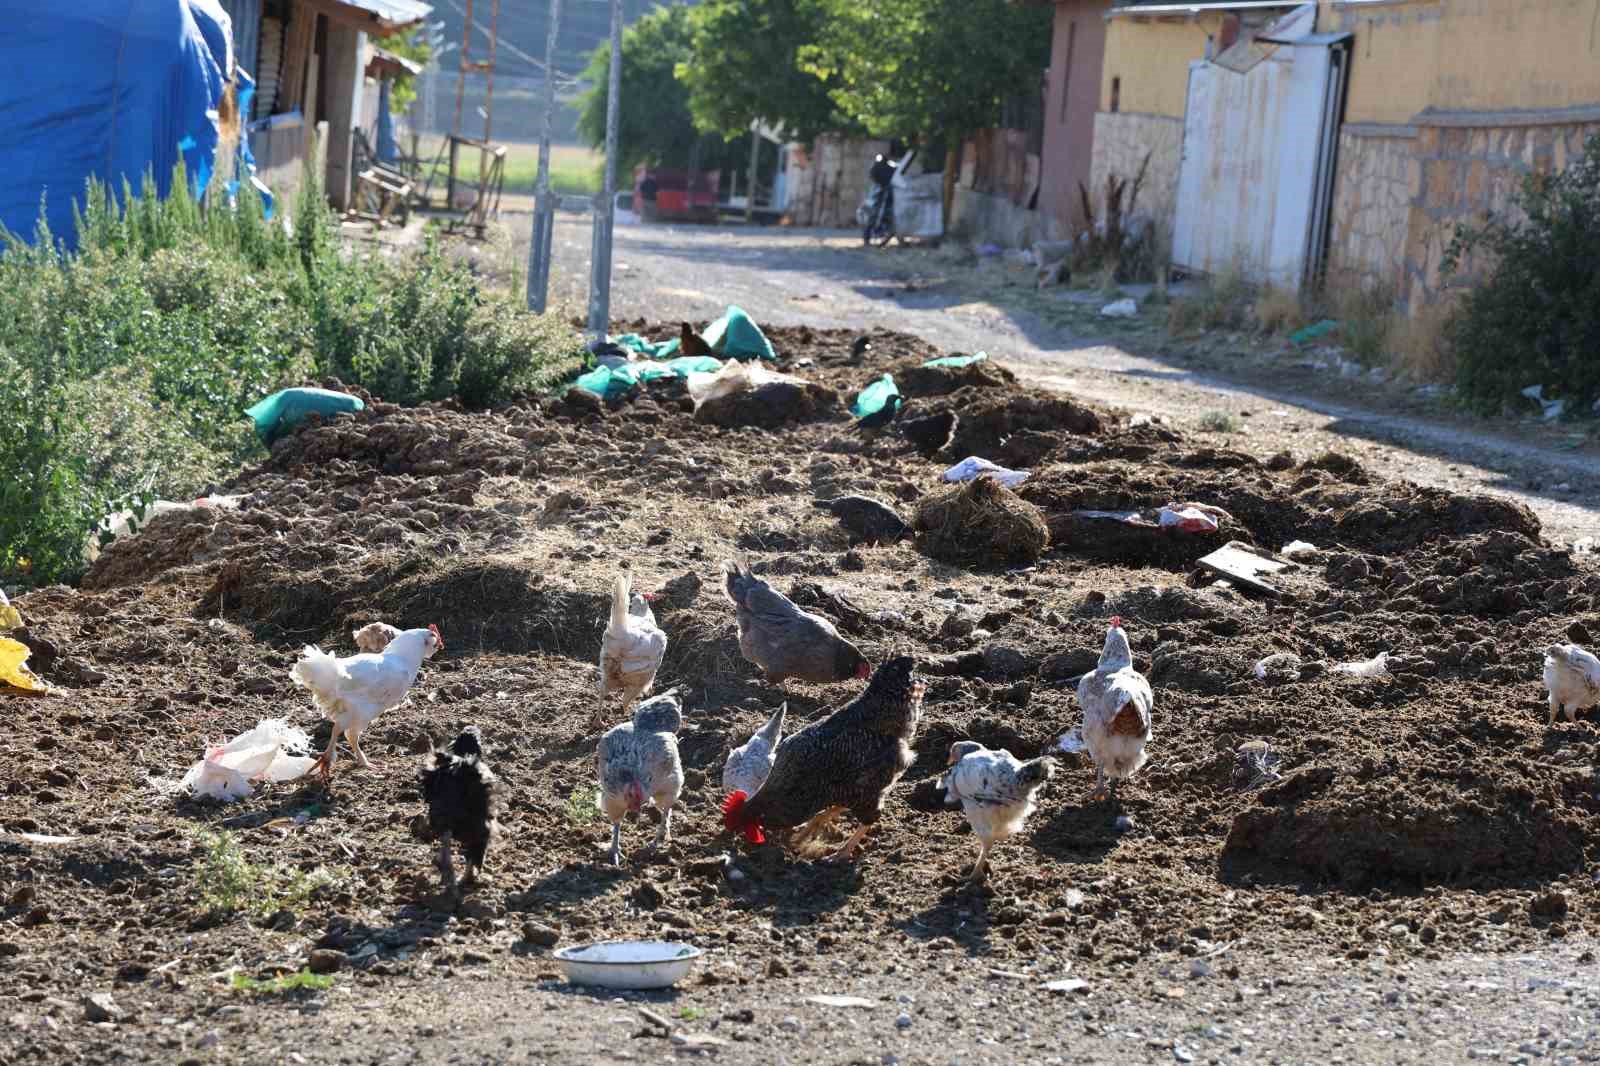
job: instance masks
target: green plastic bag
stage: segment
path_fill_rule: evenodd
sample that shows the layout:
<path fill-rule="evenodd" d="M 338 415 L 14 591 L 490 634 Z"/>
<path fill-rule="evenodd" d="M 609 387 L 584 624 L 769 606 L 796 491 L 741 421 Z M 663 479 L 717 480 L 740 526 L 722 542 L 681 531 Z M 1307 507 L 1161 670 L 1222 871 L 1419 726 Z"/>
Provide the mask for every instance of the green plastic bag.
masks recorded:
<path fill-rule="evenodd" d="M 615 367 L 600 366 L 581 376 L 574 382 L 575 386 L 600 396 L 604 399 L 613 399 L 627 394 L 640 380 L 637 371 L 629 366 Z"/>
<path fill-rule="evenodd" d="M 881 410 L 892 396 L 899 396 L 899 390 L 891 374 L 885 374 L 882 378 L 870 385 L 858 395 L 852 407 L 852 413 L 859 418 L 864 418 Z"/>
<path fill-rule="evenodd" d="M 926 361 L 921 365 L 925 367 L 945 367 L 958 368 L 970 365 L 988 359 L 988 353 L 981 351 L 970 355 L 955 355 L 931 359 Z"/>
<path fill-rule="evenodd" d="M 681 357 L 669 361 L 646 363 L 630 368 L 635 372 L 639 381 L 646 382 L 672 376 L 686 379 L 691 372 L 713 373 L 721 368 L 721 362 L 709 356 L 697 356 L 695 357 Z"/>
<path fill-rule="evenodd" d="M 253 420 L 256 434 L 268 446 L 287 433 L 309 414 L 317 414 L 326 418 L 338 413 L 361 411 L 365 406 L 362 400 L 350 394 L 318 388 L 306 387 L 281 390 L 259 401 L 244 412 Z"/>
<path fill-rule="evenodd" d="M 1291 334 L 1289 339 L 1294 344 L 1298 346 L 1338 331 L 1341 324 L 1335 320 L 1325 319 L 1307 326 Z"/>
<path fill-rule="evenodd" d="M 666 359 L 678 351 L 681 344 L 680 338 L 675 338 L 662 342 L 651 342 L 637 333 L 629 333 L 609 339 L 614 343 L 652 359 Z"/>
<path fill-rule="evenodd" d="M 708 325 L 702 334 L 703 339 L 715 351 L 726 357 L 742 360 L 757 358 L 772 361 L 776 360 L 775 352 L 761 330 L 741 308 L 730 305 L 722 317 Z"/>

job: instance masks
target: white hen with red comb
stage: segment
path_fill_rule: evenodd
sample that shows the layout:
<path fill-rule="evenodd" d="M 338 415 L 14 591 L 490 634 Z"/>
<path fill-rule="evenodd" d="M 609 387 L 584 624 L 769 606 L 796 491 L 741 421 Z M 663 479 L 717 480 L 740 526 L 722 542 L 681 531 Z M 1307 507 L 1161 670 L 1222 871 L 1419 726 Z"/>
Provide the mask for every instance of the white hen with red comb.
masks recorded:
<path fill-rule="evenodd" d="M 609 620 L 603 635 L 599 662 L 598 703 L 592 725 L 597 728 L 603 725 L 606 706 L 610 695 L 621 692 L 624 712 L 640 697 L 649 693 L 664 658 L 667 646 L 667 636 L 657 625 L 651 608 L 649 595 L 631 592 L 631 576 L 625 572 L 618 575 L 614 582 Z"/>
<path fill-rule="evenodd" d="M 1105 799 L 1117 782 L 1135 774 L 1147 760 L 1146 749 L 1152 735 L 1153 692 L 1147 679 L 1133 667 L 1130 644 L 1118 618 L 1112 618 L 1097 669 L 1080 680 L 1076 695 L 1084 714 L 1083 741 L 1097 768 L 1096 785 L 1090 799 Z"/>
<path fill-rule="evenodd" d="M 359 746 L 360 735 L 380 713 L 401 703 L 415 682 L 422 661 L 443 648 L 442 636 L 433 624 L 426 628 L 401 631 L 379 654 L 366 653 L 348 657 L 335 657 L 314 646 L 307 646 L 290 674 L 295 684 L 310 690 L 317 706 L 334 723 L 328 746 L 315 765 L 327 779 L 336 763 L 338 738 L 342 732 L 359 764 L 365 768 L 371 765 Z"/>

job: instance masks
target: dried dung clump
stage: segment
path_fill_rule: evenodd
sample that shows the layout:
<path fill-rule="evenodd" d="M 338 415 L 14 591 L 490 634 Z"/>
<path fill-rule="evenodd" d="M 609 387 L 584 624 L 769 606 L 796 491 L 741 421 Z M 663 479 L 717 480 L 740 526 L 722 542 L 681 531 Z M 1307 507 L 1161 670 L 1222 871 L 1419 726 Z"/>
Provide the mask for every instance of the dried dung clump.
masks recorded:
<path fill-rule="evenodd" d="M 914 524 L 920 546 L 929 556 L 949 563 L 1035 562 L 1049 545 L 1049 532 L 1042 512 L 991 477 L 981 477 L 965 484 L 953 486 L 922 498 L 917 507 Z"/>
<path fill-rule="evenodd" d="M 989 360 L 983 360 L 960 367 L 923 365 L 923 360 L 913 359 L 903 361 L 892 366 L 891 371 L 901 392 L 908 397 L 942 396 L 964 388 L 1014 388 L 1017 380 L 1013 373 Z"/>
<path fill-rule="evenodd" d="M 729 428 L 752 427 L 771 429 L 790 423 L 803 422 L 840 413 L 839 394 L 833 389 L 813 382 L 795 383 L 787 381 L 765 382 L 754 388 L 717 396 L 702 403 L 695 413 L 695 421 Z"/>

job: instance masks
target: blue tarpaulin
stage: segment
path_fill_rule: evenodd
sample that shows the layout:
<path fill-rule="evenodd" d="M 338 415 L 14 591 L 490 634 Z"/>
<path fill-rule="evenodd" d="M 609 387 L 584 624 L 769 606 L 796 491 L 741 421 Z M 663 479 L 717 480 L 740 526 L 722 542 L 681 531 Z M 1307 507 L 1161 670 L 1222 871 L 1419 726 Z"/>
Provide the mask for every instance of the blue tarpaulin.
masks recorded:
<path fill-rule="evenodd" d="M 198 190 L 209 180 L 219 139 L 218 114 L 231 64 L 231 24 L 216 0 L 74 0 L 70 3 L 42 4 L 35 0 L 0 0 L 0 72 L 0 159 L 0 224 L 17 236 L 32 240 L 43 197 L 51 233 L 72 248 L 77 243 L 72 206 L 83 201 L 87 180 L 95 177 L 120 194 L 124 179 L 137 189 L 148 171 L 162 196 L 168 194 L 175 166 L 181 161 Z"/>

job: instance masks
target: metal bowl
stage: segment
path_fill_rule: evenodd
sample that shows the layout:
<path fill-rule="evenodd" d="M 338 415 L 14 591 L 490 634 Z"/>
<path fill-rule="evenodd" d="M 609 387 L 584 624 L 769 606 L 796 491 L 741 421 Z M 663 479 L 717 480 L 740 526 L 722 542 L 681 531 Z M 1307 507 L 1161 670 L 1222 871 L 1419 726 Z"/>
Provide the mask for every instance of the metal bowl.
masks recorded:
<path fill-rule="evenodd" d="M 703 953 L 701 949 L 682 943 L 655 941 L 614 941 L 557 950 L 553 956 L 562 967 L 569 983 L 623 989 L 653 989 L 670 987 L 687 975 L 695 962 Z"/>

